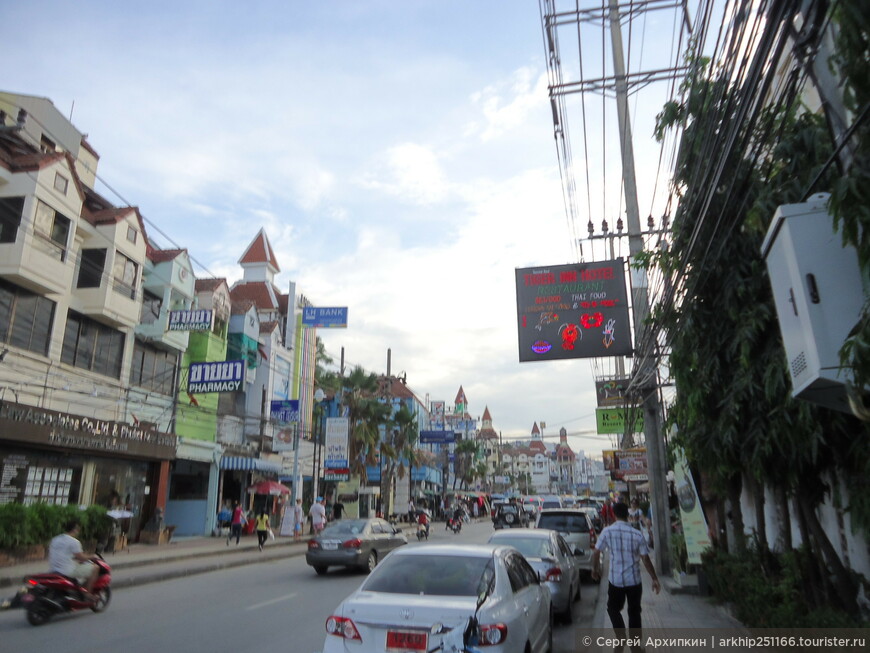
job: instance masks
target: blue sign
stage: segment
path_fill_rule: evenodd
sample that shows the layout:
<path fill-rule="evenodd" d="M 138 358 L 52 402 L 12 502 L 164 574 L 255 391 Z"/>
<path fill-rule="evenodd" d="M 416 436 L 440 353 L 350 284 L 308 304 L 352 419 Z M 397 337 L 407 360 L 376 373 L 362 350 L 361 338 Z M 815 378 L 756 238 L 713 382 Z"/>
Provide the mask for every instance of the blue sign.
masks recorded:
<path fill-rule="evenodd" d="M 325 328 L 346 328 L 348 320 L 348 307 L 303 307 L 302 326 Z"/>
<path fill-rule="evenodd" d="M 455 435 L 453 431 L 424 431 L 419 432 L 420 440 L 419 438 L 420 443 L 425 443 L 442 444 L 454 442 L 455 438 Z"/>
<path fill-rule="evenodd" d="M 272 400 L 270 408 L 270 418 L 274 421 L 280 424 L 295 423 L 299 421 L 299 400 Z"/>
<path fill-rule="evenodd" d="M 239 390 L 244 381 L 245 369 L 245 363 L 242 359 L 234 361 L 192 363 L 189 367 L 187 393 L 198 393 L 230 392 Z"/>

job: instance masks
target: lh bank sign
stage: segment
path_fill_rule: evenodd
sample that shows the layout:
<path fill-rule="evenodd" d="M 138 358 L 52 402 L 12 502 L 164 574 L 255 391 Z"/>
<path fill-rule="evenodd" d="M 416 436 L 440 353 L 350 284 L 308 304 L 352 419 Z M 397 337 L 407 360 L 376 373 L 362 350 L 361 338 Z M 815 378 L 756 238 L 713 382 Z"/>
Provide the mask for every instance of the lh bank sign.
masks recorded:
<path fill-rule="evenodd" d="M 346 328 L 348 319 L 348 307 L 304 307 L 303 310 L 302 322 L 303 326 L 322 328 Z"/>

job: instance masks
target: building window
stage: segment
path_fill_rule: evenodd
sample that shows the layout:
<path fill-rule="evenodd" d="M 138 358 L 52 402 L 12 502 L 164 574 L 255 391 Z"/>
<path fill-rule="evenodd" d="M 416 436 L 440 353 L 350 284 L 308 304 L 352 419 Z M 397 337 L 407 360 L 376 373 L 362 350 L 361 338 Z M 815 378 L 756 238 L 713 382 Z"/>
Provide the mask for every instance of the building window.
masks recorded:
<path fill-rule="evenodd" d="M 177 353 L 159 349 L 151 345 L 135 340 L 131 370 L 130 385 L 138 386 L 168 396 L 174 395 L 175 390 L 175 377 L 178 360 Z"/>
<path fill-rule="evenodd" d="M 56 173 L 54 181 L 54 189 L 65 195 L 66 195 L 68 187 L 69 181 L 68 179 L 59 173 Z"/>
<path fill-rule="evenodd" d="M 77 284 L 77 288 L 97 288 L 101 286 L 105 266 L 105 262 L 107 250 L 103 249 L 86 249 L 81 251 L 80 258 L 80 266 Z"/>
<path fill-rule="evenodd" d="M 134 227 L 128 225 L 127 230 L 127 240 L 134 245 L 137 241 L 138 233 Z"/>
<path fill-rule="evenodd" d="M 115 378 L 120 378 L 121 367 L 125 338 L 123 333 L 104 325 L 73 311 L 69 311 L 66 324 L 61 358 L 62 362 L 103 375 Z"/>
<path fill-rule="evenodd" d="M 5 198 L 0 198 L 0 243 L 11 243 L 15 242 L 18 230 L 20 226 L 24 203 L 24 197 L 7 197 Z"/>
<path fill-rule="evenodd" d="M 113 272 L 114 282 L 114 290 L 119 293 L 129 297 L 135 300 L 138 274 L 138 265 L 131 259 L 120 252 L 116 252 Z"/>
<path fill-rule="evenodd" d="M 43 202 L 38 200 L 36 209 L 35 226 L 35 233 L 43 239 L 47 247 L 46 252 L 61 261 L 65 261 L 71 224 L 71 220 L 67 218 Z"/>
<path fill-rule="evenodd" d="M 143 298 L 142 307 L 140 315 L 140 324 L 153 324 L 158 320 L 162 306 L 162 298 L 147 290 L 143 290 Z"/>
<path fill-rule="evenodd" d="M 40 148 L 42 152 L 47 153 L 53 153 L 57 151 L 57 147 L 55 142 L 47 136 L 43 134 L 40 140 Z"/>
<path fill-rule="evenodd" d="M 42 355 L 47 355 L 54 315 L 55 303 L 41 296 L 0 279 L 0 341 Z"/>

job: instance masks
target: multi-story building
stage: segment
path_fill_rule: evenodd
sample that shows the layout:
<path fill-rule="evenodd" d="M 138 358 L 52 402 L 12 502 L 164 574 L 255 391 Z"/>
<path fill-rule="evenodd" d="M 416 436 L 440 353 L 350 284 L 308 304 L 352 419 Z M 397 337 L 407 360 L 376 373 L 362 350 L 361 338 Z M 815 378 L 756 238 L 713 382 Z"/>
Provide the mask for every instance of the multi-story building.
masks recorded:
<path fill-rule="evenodd" d="M 166 502 L 171 462 L 176 458 L 176 438 L 171 432 L 171 394 L 158 387 L 160 410 L 147 399 L 149 386 L 159 385 L 153 375 L 184 348 L 183 338 L 147 340 L 147 328 L 136 336 L 143 310 L 143 270 L 149 269 L 148 282 L 182 306 L 191 300 L 183 285 L 159 279 L 160 255 L 149 261 L 149 244 L 143 220 L 136 207 L 116 207 L 94 190 L 99 158 L 84 136 L 45 98 L 0 92 L 0 366 L 0 502 L 121 505 L 133 514 L 128 525 L 132 534 Z"/>

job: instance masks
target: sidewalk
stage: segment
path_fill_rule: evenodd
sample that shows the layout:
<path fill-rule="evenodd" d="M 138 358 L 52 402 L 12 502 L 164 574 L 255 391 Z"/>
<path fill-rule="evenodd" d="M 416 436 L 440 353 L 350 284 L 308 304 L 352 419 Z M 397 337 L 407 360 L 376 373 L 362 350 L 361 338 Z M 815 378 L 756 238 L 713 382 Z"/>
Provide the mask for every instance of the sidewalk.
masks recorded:
<path fill-rule="evenodd" d="M 661 592 L 657 595 L 653 592 L 651 579 L 647 573 L 642 571 L 643 593 L 641 603 L 643 629 L 724 629 L 744 631 L 745 627 L 728 613 L 725 607 L 715 603 L 712 598 L 688 592 L 669 576 L 660 578 Z M 593 627 L 613 630 L 606 609 L 607 605 L 608 585 L 605 568 L 603 578 L 599 586 L 599 592 Z M 623 617 L 627 620 L 627 613 L 624 608 Z"/>
<path fill-rule="evenodd" d="M 106 554 L 105 558 L 112 568 L 112 584 L 116 587 L 127 587 L 160 581 L 172 578 L 304 554 L 307 546 L 307 538 L 295 543 L 292 538 L 277 536 L 275 540 L 268 540 L 263 552 L 258 551 L 257 537 L 253 535 L 242 536 L 238 546 L 232 540 L 228 546 L 226 538 L 205 536 L 179 539 L 164 545 L 132 544 L 125 550 Z M 13 593 L 5 588 L 17 588 L 28 575 L 47 572 L 47 559 L 0 568 L 0 600 Z"/>

